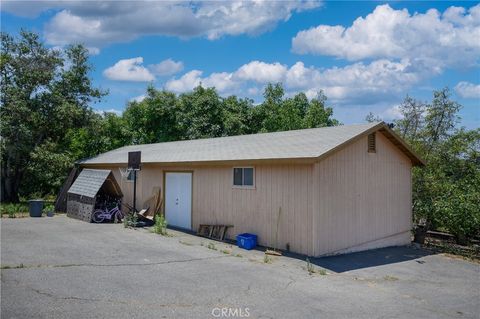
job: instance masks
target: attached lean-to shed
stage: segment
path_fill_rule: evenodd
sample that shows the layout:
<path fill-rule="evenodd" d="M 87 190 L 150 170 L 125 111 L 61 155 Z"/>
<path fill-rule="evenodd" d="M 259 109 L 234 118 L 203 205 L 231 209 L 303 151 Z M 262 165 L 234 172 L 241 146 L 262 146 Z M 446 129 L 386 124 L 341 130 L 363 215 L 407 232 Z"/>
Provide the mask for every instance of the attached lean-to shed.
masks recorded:
<path fill-rule="evenodd" d="M 83 169 L 68 191 L 67 200 L 67 216 L 89 222 L 91 221 L 92 214 L 95 208 L 98 193 L 103 192 L 109 194 L 114 197 L 121 198 L 123 195 L 120 187 L 111 171 L 112 170 L 88 169 Z"/>

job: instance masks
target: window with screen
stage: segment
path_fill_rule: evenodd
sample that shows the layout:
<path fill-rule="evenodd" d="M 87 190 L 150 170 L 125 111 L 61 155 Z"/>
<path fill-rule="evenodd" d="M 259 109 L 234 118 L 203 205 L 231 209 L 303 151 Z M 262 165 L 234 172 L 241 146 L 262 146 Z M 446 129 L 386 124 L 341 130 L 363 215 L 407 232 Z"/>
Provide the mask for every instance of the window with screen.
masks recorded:
<path fill-rule="evenodd" d="M 254 168 L 252 167 L 235 167 L 233 170 L 233 184 L 234 186 L 247 187 L 253 187 L 254 185 Z"/>

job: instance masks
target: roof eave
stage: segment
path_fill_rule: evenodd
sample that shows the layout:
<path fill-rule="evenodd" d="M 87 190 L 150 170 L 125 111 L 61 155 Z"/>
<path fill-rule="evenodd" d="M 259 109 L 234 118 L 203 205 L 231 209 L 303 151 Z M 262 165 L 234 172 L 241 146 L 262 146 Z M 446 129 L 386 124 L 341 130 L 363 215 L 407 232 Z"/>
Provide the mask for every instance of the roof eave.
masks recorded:
<path fill-rule="evenodd" d="M 313 163 L 319 158 L 315 156 L 311 156 L 309 157 L 296 157 L 274 158 L 250 159 L 237 159 L 215 160 L 182 161 L 168 162 L 142 162 L 141 166 L 142 165 L 169 166 L 180 166 L 203 165 L 230 165 L 238 163 L 269 163 L 273 162 L 278 163 L 301 163 L 308 164 Z M 120 162 L 112 163 L 114 162 L 89 163 L 80 163 L 80 167 L 104 167 L 115 166 L 115 167 L 125 166 L 128 164 L 125 162 Z"/>
<path fill-rule="evenodd" d="M 378 124 L 342 143 L 324 153 L 317 158 L 317 162 L 344 148 L 348 145 L 360 139 L 365 136 L 377 131 L 381 132 L 398 148 L 411 160 L 413 166 L 419 166 L 421 167 L 426 165 L 426 162 L 410 148 L 410 146 L 399 136 L 384 122 L 379 122 Z"/>
<path fill-rule="evenodd" d="M 405 154 L 409 157 L 411 161 L 413 166 L 417 166 L 422 167 L 426 165 L 426 161 L 419 156 L 405 141 L 386 124 L 383 121 L 381 126 L 378 130 L 382 132 L 389 140 Z"/>

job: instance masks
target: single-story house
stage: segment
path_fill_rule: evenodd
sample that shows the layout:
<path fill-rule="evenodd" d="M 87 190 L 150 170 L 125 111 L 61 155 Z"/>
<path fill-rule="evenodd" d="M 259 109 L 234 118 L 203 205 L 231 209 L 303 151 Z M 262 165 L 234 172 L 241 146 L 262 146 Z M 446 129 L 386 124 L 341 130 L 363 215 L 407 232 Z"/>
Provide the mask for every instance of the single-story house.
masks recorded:
<path fill-rule="evenodd" d="M 384 122 L 367 124 L 340 126 L 248 135 L 126 146 L 79 162 L 81 168 L 111 169 L 119 183 L 126 202 L 132 203 L 133 184 L 130 177 L 122 177 L 121 171 L 126 169 L 129 151 L 142 151 L 142 167 L 137 180 L 137 209 L 159 187 L 164 191 L 166 219 L 170 225 L 196 231 L 200 224 L 214 224 L 233 225 L 226 235 L 233 240 L 237 234 L 247 232 L 257 234 L 260 246 L 274 247 L 312 256 L 342 253 L 409 243 L 412 224 L 412 166 L 423 166 L 423 161 Z"/>

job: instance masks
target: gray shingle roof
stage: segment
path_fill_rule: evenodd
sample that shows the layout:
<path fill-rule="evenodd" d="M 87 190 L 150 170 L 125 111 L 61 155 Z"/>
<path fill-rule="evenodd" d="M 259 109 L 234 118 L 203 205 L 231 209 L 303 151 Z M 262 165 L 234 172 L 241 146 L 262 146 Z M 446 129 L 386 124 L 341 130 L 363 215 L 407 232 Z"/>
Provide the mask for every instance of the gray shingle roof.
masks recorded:
<path fill-rule="evenodd" d="M 82 164 L 127 164 L 129 151 L 142 151 L 142 163 L 160 163 L 205 162 L 250 160 L 285 159 L 306 159 L 317 158 L 356 137 L 368 131 L 387 127 L 384 123 L 375 123 L 318 128 L 269 133 L 203 139 L 128 146 L 116 149 L 78 162 Z"/>
<path fill-rule="evenodd" d="M 96 196 L 96 195 L 111 172 L 110 170 L 87 169 L 83 169 L 77 178 L 68 191 L 68 193 L 72 193 L 92 198 Z"/>

